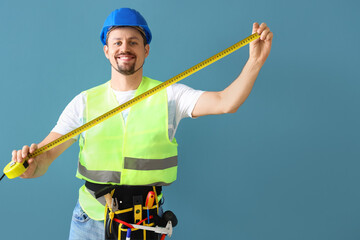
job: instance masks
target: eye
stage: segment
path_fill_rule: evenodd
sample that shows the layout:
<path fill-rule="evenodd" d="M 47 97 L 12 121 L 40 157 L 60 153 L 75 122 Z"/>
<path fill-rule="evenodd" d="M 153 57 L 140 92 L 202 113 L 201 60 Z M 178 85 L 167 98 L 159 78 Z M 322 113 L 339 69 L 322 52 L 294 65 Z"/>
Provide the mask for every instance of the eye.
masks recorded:
<path fill-rule="evenodd" d="M 138 44 L 136 43 L 138 42 L 132 41 L 131 40 L 130 45 L 134 46 Z"/>
<path fill-rule="evenodd" d="M 121 41 L 118 41 L 113 44 L 116 46 L 121 46 Z"/>

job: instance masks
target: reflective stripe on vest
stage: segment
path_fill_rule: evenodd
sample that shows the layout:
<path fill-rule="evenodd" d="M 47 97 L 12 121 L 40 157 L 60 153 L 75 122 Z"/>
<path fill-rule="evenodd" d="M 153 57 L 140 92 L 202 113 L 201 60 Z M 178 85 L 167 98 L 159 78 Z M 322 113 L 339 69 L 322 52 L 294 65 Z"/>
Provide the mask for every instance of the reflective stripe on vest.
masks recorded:
<path fill-rule="evenodd" d="M 177 166 L 177 156 L 176 156 L 165 159 L 140 159 L 125 157 L 124 162 L 124 168 L 128 169 L 139 170 L 160 170 L 168 168 Z M 111 182 L 121 182 L 121 172 L 113 171 L 105 171 L 89 170 L 79 162 L 78 165 L 78 170 L 81 175 L 86 176 L 90 179 L 97 181 L 106 183 Z"/>
<path fill-rule="evenodd" d="M 176 140 L 170 141 L 168 135 L 168 116 L 167 95 L 166 91 L 162 91 L 131 107 L 125 124 L 121 114 L 115 116 L 84 132 L 85 137 L 81 136 L 79 141 L 80 149 L 77 177 L 95 183 L 108 183 L 122 185 L 168 185 L 176 180 L 177 170 L 177 145 Z M 86 108 L 84 116 L 89 121 L 119 105 L 113 92 L 110 86 L 110 82 L 86 91 L 87 97 Z M 142 81 L 134 96 L 136 96 L 159 84 L 160 82 L 144 77 Z"/>
<path fill-rule="evenodd" d="M 139 170 L 160 170 L 177 166 L 177 156 L 173 156 L 175 157 L 171 157 L 164 159 L 141 159 L 135 158 L 125 157 L 124 162 L 124 168 L 128 169 Z"/>

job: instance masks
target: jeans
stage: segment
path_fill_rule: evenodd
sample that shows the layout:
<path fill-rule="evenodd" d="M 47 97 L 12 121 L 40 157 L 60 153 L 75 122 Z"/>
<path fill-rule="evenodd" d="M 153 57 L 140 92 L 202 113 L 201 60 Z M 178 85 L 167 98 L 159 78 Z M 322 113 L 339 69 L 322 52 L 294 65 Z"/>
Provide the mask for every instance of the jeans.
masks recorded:
<path fill-rule="evenodd" d="M 92 219 L 84 212 L 79 203 L 78 201 L 73 212 L 72 220 L 70 229 L 69 240 L 101 240 L 105 238 L 105 236 L 104 221 L 97 221 Z M 160 202 L 159 212 L 159 216 L 162 216 L 163 212 L 162 204 Z"/>
<path fill-rule="evenodd" d="M 100 240 L 104 239 L 105 234 L 104 231 L 104 221 L 97 221 L 90 218 L 88 216 L 83 210 L 80 205 L 78 201 L 73 212 L 72 220 L 70 229 L 69 240 Z"/>

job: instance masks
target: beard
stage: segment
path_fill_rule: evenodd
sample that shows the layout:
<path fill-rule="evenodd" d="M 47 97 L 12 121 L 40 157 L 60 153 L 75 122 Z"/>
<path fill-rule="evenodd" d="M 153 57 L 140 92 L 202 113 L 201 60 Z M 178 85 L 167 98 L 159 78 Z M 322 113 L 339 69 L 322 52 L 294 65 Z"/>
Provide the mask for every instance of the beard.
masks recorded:
<path fill-rule="evenodd" d="M 118 64 L 117 63 L 117 68 L 115 68 L 115 70 L 124 75 L 130 75 L 134 74 L 134 73 L 139 70 L 138 68 L 135 72 L 135 62 L 134 64 L 131 64 L 133 65 L 127 67 L 123 67 Z"/>
<path fill-rule="evenodd" d="M 139 68 L 135 69 L 135 67 L 136 59 L 135 62 L 133 64 L 129 65 L 121 66 L 117 61 L 116 64 L 117 67 L 112 66 L 115 70 L 121 74 L 126 75 L 128 76 L 133 74 L 135 73 L 143 67 L 145 60 Z"/>

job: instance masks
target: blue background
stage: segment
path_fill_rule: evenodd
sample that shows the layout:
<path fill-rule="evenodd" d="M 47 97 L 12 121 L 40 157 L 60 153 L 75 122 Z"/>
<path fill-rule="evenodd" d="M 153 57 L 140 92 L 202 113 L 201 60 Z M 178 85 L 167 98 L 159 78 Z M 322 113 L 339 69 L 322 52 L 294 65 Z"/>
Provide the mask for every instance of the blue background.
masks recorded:
<path fill-rule="evenodd" d="M 275 34 L 271 55 L 262 70 L 248 99 L 236 114 L 202 117 L 195 120 L 187 119 L 182 121 L 177 133 L 180 155 L 178 181 L 165 189 L 166 199 L 165 209 L 172 209 L 180 220 L 172 239 L 177 239 L 316 240 L 360 239 L 359 148 L 360 86 L 358 74 L 359 64 L 359 2 L 354 0 L 250 1 L 207 1 L 203 0 L 163 1 L 158 0 L 88 1 L 0 0 L 0 7 L 0 98 L 1 114 L 0 165 L 4 166 L 11 160 L 11 151 L 33 142 L 40 142 L 54 126 L 60 114 L 70 100 L 81 91 L 110 79 L 110 67 L 103 53 L 99 35 L 104 20 L 111 11 L 120 7 L 132 7 L 141 12 L 147 20 L 153 34 L 150 54 L 145 65 L 145 75 L 164 81 L 250 35 L 253 21 L 266 22 Z M 75 178 L 78 148 L 76 143 L 52 164 L 47 174 L 41 178 L 28 180 L 5 178 L 0 184 L 0 239 L 67 239 L 72 210 L 77 200 L 77 191 L 82 182 Z M 248 46 L 182 81 L 195 89 L 222 90 L 239 74 L 248 57 Z"/>

